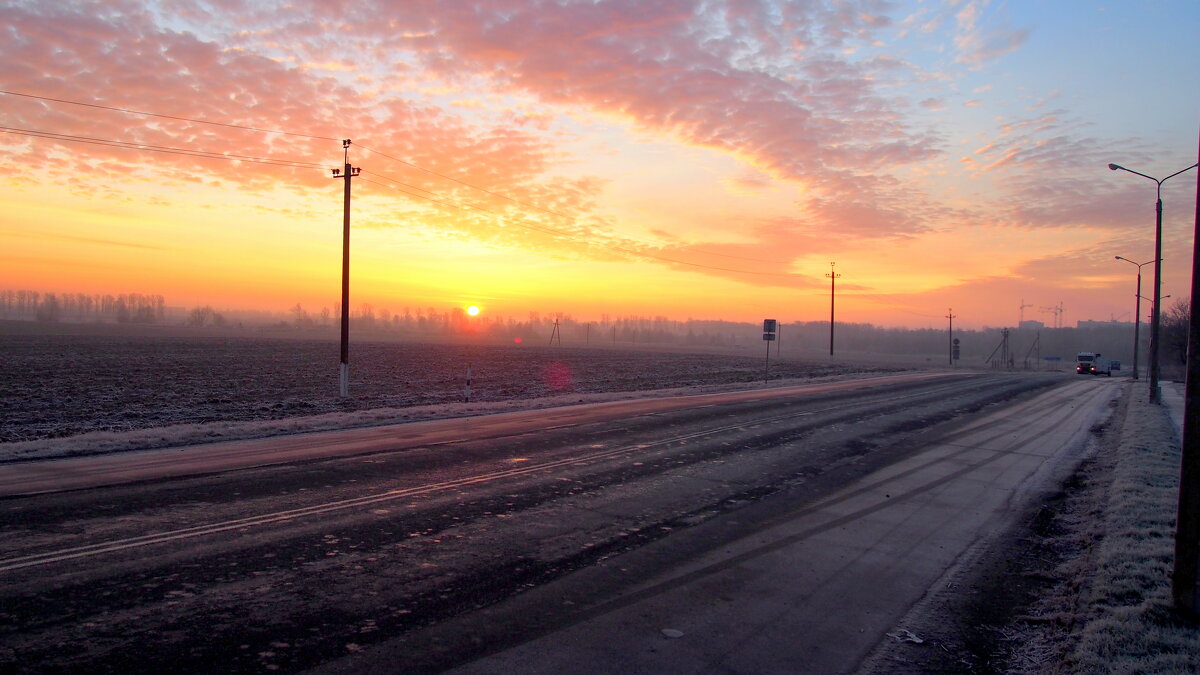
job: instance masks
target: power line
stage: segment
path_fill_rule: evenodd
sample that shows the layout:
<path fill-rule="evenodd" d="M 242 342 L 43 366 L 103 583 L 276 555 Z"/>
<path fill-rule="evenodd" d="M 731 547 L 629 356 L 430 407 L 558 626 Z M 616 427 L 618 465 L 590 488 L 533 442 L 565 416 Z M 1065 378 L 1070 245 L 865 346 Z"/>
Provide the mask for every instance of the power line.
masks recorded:
<path fill-rule="evenodd" d="M 532 204 L 432 170 L 364 145 L 358 145 L 364 150 L 434 176 L 518 205 L 526 208 L 569 220 L 574 220 L 573 216 L 551 209 Z M 786 261 L 779 261 L 725 254 L 698 249 L 701 253 L 736 259 L 758 262 L 765 262 L 779 264 L 787 264 Z M 770 273 L 748 272 L 743 272 L 751 274 L 772 274 Z M 712 267 L 712 269 L 724 269 L 720 268 Z"/>
<path fill-rule="evenodd" d="M 314 163 L 216 152 L 109 139 L 9 127 L 0 127 L 0 131 L 30 137 L 139 150 L 194 157 L 248 162 L 290 167 L 325 169 L 323 165 Z M 619 246 L 609 247 L 634 256 L 697 268 L 751 275 L 797 277 L 801 275 L 741 270 L 689 262 Z M 407 195 L 420 198 L 449 207 L 461 209 L 469 208 L 500 217 L 505 215 L 488 209 L 470 204 L 456 204 L 405 190 L 394 185 L 386 185 L 370 180 L 366 182 L 396 189 Z M 569 239 L 584 244 L 591 244 L 576 236 L 562 231 L 520 222 L 513 222 L 519 227 Z M 435 194 L 428 190 L 400 182 L 380 174 L 363 171 L 405 187 Z M 514 221 L 523 220 L 514 217 Z"/>
<path fill-rule="evenodd" d="M 215 152 L 203 150 L 148 144 L 130 141 L 73 135 L 29 129 L 24 129 L 0 126 L 0 131 L 16 135 L 62 141 L 138 150 L 203 158 L 221 159 L 229 161 L 240 161 L 281 166 L 324 169 L 323 165 L 309 162 Z"/>
<path fill-rule="evenodd" d="M 664 262 L 717 271 L 762 276 L 777 276 L 799 278 L 803 276 L 798 274 L 754 271 L 735 269 L 689 262 L 617 245 L 610 245 L 611 248 L 636 257 L 648 258 Z M 505 215 L 473 204 L 457 204 L 422 195 L 416 194 L 391 185 L 384 185 L 375 180 L 363 179 L 370 183 L 392 188 L 408 195 L 424 199 L 445 206 L 462 210 L 469 208 L 478 211 L 500 217 L 506 217 Z M 568 232 L 521 222 L 521 218 L 508 216 L 516 226 L 564 238 L 586 245 L 592 244 Z M 382 178 L 404 186 L 435 194 L 430 191 L 397 181 L 387 176 L 363 170 L 364 173 Z"/>
<path fill-rule="evenodd" d="M 319 164 L 240 155 L 149 144 L 8 127 L 0 127 L 0 131 L 25 136 L 196 157 L 211 158 L 285 166 L 323 168 Z M 334 141 L 341 140 L 332 137 L 184 117 L 6 90 L 0 90 L 0 94 L 125 113 L 260 132 Z M 572 216 L 520 200 L 426 168 L 365 145 L 359 145 L 369 152 L 435 176 L 526 208 L 574 221 Z M 742 270 L 689 262 L 617 246 L 613 247 L 626 253 L 670 263 L 711 270 L 751 275 L 796 277 L 800 275 Z M 551 229 L 514 223 L 525 228 L 571 239 L 587 244 L 574 235 Z M 699 250 L 701 253 L 751 261 L 781 264 L 781 262 Z M 406 187 L 435 195 L 432 191 L 378 174 L 372 174 Z M 462 206 L 401 190 L 408 195 L 428 199 L 437 203 L 457 208 Z M 500 216 L 495 212 L 469 204 L 470 208 Z"/>
<path fill-rule="evenodd" d="M 0 90 L 0 94 L 31 99 L 131 114 L 238 129 L 321 140 L 341 141 L 334 137 L 206 120 L 182 116 L 172 115 L 7 90 Z M 424 167 L 376 149 L 359 144 L 364 150 L 426 173 L 510 202 L 531 210 L 535 210 L 569 220 L 575 220 L 572 216 L 511 197 Z M 127 142 L 73 137 L 64 134 L 58 139 L 86 143 L 126 147 L 166 153 L 225 158 L 225 153 L 214 153 L 162 146 L 118 145 Z M 661 260 L 703 268 L 749 274 L 777 276 L 797 276 L 784 273 L 769 273 L 740 270 L 683 262 L 661 257 L 651 256 Z M 694 249 L 705 254 L 734 259 L 777 264 L 787 264 L 786 262 Z M 300 163 L 259 158 L 239 157 L 240 161 L 285 165 L 299 165 Z M 10 133 L 20 133 L 48 138 L 59 138 L 50 132 L 38 132 L 5 128 Z M 398 181 L 394 181 L 402 185 L 433 194 L 432 191 Z"/>
<path fill-rule="evenodd" d="M 314 163 L 216 152 L 94 137 L 90 137 L 28 129 L 0 127 L 0 132 L 37 138 L 121 148 L 201 158 L 217 159 L 302 168 L 325 169 L 323 165 Z M 608 247 L 633 256 L 702 269 L 760 276 L 802 277 L 802 275 L 744 270 L 694 263 L 612 244 Z M 398 187 L 364 179 L 373 184 L 390 187 L 410 196 L 421 198 L 445 206 L 462 210 L 469 208 L 500 217 L 506 217 L 502 214 L 473 204 L 457 204 L 408 191 Z M 587 245 L 592 244 L 567 232 L 520 222 L 524 219 L 510 217 L 516 226 L 572 240 Z M 435 194 L 428 190 L 400 182 L 379 174 L 363 171 L 390 181 L 402 186 Z"/>
<path fill-rule="evenodd" d="M 267 129 L 263 128 L 170 115 L 84 102 L 5 90 L 0 90 L 0 94 L 93 108 L 125 113 L 169 119 L 253 131 L 323 140 L 340 141 L 340 139 L 331 137 L 279 130 Z"/>
<path fill-rule="evenodd" d="M 894 305 L 895 300 L 873 294 L 853 291 L 849 292 L 844 291 L 844 296 L 863 297 L 870 298 L 882 304 L 887 305 L 889 309 L 927 318 L 945 318 L 938 315 L 932 315 L 905 309 Z"/>
<path fill-rule="evenodd" d="M 690 250 L 696 251 L 708 255 L 713 255 L 721 257 L 757 262 L 763 262 L 777 264 L 790 264 L 790 261 L 786 261 L 774 260 L 720 253 L 714 251 L 710 251 L 702 248 L 690 247 Z"/>

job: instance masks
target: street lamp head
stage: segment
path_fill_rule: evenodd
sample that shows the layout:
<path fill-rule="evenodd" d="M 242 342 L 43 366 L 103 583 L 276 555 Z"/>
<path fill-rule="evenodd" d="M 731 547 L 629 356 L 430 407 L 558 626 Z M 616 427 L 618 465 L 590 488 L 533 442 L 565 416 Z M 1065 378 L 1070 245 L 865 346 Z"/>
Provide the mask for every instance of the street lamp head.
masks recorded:
<path fill-rule="evenodd" d="M 1125 168 L 1113 163 L 1109 163 L 1108 168 L 1113 171 L 1114 171 Z"/>

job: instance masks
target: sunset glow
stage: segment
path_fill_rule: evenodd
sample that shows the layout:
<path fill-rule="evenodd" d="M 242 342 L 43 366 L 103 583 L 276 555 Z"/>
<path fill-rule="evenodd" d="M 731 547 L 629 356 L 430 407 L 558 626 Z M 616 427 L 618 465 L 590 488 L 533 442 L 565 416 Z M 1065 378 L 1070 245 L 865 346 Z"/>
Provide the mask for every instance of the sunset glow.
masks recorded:
<path fill-rule="evenodd" d="M 491 317 L 563 314 L 587 321 L 602 314 L 738 320 L 816 321 L 829 316 L 828 262 L 838 262 L 838 320 L 901 326 L 941 325 L 948 306 L 965 328 L 1016 323 L 1018 315 L 1050 322 L 1046 309 L 1062 301 L 1066 319 L 1132 320 L 1134 276 L 1116 257 L 1153 258 L 1154 184 L 1105 165 L 1111 161 L 1160 178 L 1196 162 L 1200 103 L 1194 48 L 1200 5 L 1194 2 L 1036 3 L 976 0 L 811 2 L 566 1 L 256 2 L 127 0 L 115 3 L 14 2 L 1 5 L 0 230 L 4 288 L 59 292 L 162 294 L 170 306 L 317 312 L 338 304 L 344 180 L 330 177 L 345 158 L 363 173 L 351 180 L 351 307 L 451 309 Z M 1164 184 L 1164 295 L 1187 296 L 1196 171 Z"/>

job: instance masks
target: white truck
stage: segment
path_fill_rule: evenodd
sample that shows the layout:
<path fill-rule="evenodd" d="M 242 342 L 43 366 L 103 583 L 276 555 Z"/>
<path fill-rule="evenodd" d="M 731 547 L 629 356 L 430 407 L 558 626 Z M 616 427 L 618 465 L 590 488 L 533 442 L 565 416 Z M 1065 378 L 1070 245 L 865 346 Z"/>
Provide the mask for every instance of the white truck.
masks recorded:
<path fill-rule="evenodd" d="M 1101 353 L 1085 352 L 1079 352 L 1077 356 L 1077 374 L 1105 375 L 1111 377 L 1111 373 L 1112 367 L 1110 359 L 1103 357 Z"/>

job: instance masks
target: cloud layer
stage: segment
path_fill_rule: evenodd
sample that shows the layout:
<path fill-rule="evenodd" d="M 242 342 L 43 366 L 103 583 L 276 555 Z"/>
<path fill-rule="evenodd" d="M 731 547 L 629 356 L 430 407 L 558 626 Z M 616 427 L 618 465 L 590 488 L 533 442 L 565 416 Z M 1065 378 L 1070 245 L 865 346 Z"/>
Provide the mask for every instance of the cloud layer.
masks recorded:
<path fill-rule="evenodd" d="M 979 73 L 1026 47 L 1036 34 L 985 0 L 950 0 L 907 7 L 884 1 L 638 0 L 319 1 L 181 0 L 165 3 L 116 0 L 109 2 L 9 2 L 0 7 L 0 56 L 6 64 L 2 89 L 234 125 L 222 126 L 2 95 L 4 136 L 0 172 L 20 183 L 29 164 L 81 194 L 116 197 L 130 173 L 179 185 L 221 183 L 264 195 L 290 189 L 298 203 L 279 206 L 303 212 L 305 196 L 335 190 L 326 169 L 341 165 L 341 138 L 352 136 L 351 162 L 366 169 L 359 190 L 376 209 L 362 227 L 398 227 L 419 223 L 429 234 L 592 260 L 634 259 L 750 282 L 804 288 L 814 280 L 786 274 L 792 262 L 855 242 L 902 242 L 957 228 L 1099 229 L 1118 234 L 1143 216 L 1134 206 L 1147 188 L 1097 170 L 1111 160 L 1112 144 L 1090 130 L 1084 116 L 1045 92 L 1018 114 L 994 114 L 968 148 L 956 149 L 955 115 L 994 107 L 998 93 L 991 82 L 965 87 L 966 73 Z M 625 138 L 648 137 L 730 158 L 740 167 L 727 182 L 749 193 L 787 189 L 794 199 L 727 218 L 709 241 L 651 222 L 640 240 L 605 201 L 612 179 L 578 170 L 586 129 L 619 129 Z M 154 154 L 97 141 L 105 138 L 168 150 L 183 148 L 282 161 L 234 163 L 172 152 Z M 1123 162 L 1151 161 L 1153 155 L 1141 139 L 1121 140 Z"/>

